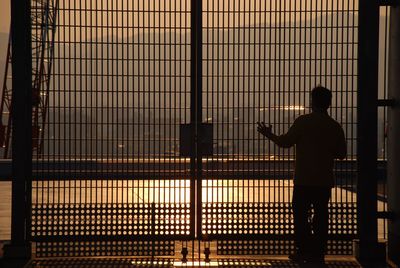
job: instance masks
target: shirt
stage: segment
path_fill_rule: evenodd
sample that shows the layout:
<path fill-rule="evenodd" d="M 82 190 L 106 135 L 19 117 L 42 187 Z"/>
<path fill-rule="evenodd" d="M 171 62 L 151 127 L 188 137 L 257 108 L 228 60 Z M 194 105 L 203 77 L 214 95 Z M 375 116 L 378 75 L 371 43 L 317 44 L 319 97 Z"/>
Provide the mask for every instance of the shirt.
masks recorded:
<path fill-rule="evenodd" d="M 326 113 L 318 112 L 312 112 L 312 113 L 298 117 L 289 129 L 287 133 L 276 137 L 275 142 L 282 147 L 287 147 L 296 146 L 296 155 L 295 168 L 294 185 L 329 187 L 334 187 L 334 180 L 333 167 L 335 158 L 344 159 L 346 156 L 346 142 L 344 132 L 339 123 L 337 122 Z"/>

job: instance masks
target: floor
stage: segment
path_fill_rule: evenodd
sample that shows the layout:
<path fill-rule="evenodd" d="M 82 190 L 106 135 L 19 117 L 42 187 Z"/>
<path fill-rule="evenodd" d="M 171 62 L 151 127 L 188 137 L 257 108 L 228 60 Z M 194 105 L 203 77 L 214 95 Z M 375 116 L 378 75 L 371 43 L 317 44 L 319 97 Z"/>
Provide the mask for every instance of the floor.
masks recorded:
<path fill-rule="evenodd" d="M 235 267 L 281 267 L 283 268 L 300 267 L 294 263 L 289 261 L 286 256 L 278 257 L 273 257 L 257 258 L 253 256 L 221 256 L 217 259 L 213 258 L 211 263 L 190 263 L 182 264 L 175 255 L 175 259 L 157 259 L 153 260 L 149 259 L 125 258 L 110 258 L 106 257 L 92 258 L 56 258 L 38 259 L 32 260 L 25 266 L 20 263 L 12 263 L 0 259 L 0 267 L 51 268 L 85 268 L 132 267 Z M 238 187 L 230 189 L 228 185 L 223 185 L 229 194 L 227 194 L 226 198 L 236 198 L 237 200 L 255 198 L 259 195 L 271 200 L 275 200 L 278 196 L 286 201 L 290 200 L 290 194 L 291 182 L 287 181 L 281 183 L 277 182 L 273 187 L 262 187 L 269 193 L 263 193 L 242 191 L 235 192 Z M 11 184 L 8 182 L 0 182 L 0 258 L 2 255 L 2 240 L 10 240 L 10 228 Z M 373 264 L 361 266 L 354 258 L 346 257 L 328 256 L 325 267 L 372 267 L 377 268 L 390 266 Z M 351 190 L 340 188 L 336 188 L 333 192 L 333 197 L 338 202 L 342 201 L 355 200 L 355 194 Z M 220 185 L 215 186 L 211 184 L 206 186 L 209 191 L 203 197 L 209 201 L 214 201 L 225 197 L 225 194 L 221 194 L 218 189 Z M 385 226 L 381 220 L 379 223 L 379 236 L 382 237 L 385 231 Z M 380 209 L 384 207 L 384 202 L 380 201 L 378 205 Z M 248 188 L 257 190 L 257 186 L 251 187 L 247 186 Z M 269 189 L 279 189 L 278 193 Z M 233 201 L 231 200 L 222 200 L 225 201 Z M 169 194 L 164 195 L 169 197 Z"/>
<path fill-rule="evenodd" d="M 192 263 L 182 264 L 180 261 L 176 262 L 166 259 L 158 259 L 153 261 L 144 259 L 116 259 L 112 258 L 74 259 L 69 259 L 35 260 L 30 262 L 26 267 L 27 268 L 74 268 L 94 268 L 125 267 L 129 268 L 136 267 L 221 267 L 225 268 L 232 267 L 274 267 L 289 268 L 302 267 L 288 260 L 284 257 L 280 258 L 262 259 L 221 259 L 208 263 Z M 351 268 L 362 267 L 353 259 L 343 260 L 327 259 L 325 267 L 338 267 L 336 268 L 347 267 Z M 314 266 L 303 266 L 306 267 L 316 267 Z"/>
<path fill-rule="evenodd" d="M 184 263 L 176 257 L 158 257 L 154 259 L 148 258 L 111 257 L 74 258 L 49 258 L 35 259 L 28 261 L 11 261 L 0 258 L 0 267 L 14 268 L 92 268 L 104 268 L 119 267 L 123 268 L 144 267 L 183 267 L 187 268 L 196 267 L 218 267 L 222 268 L 235 267 L 266 267 L 295 268 L 299 267 L 310 268 L 317 266 L 300 266 L 288 260 L 288 256 L 270 256 L 266 257 L 262 256 L 223 256 L 219 257 L 215 256 L 209 263 L 201 262 L 191 262 L 189 258 L 188 263 Z M 360 267 L 373 268 L 396 268 L 396 266 L 385 264 L 367 264 L 361 265 L 351 256 L 327 256 L 325 267 L 336 268 L 356 268 Z M 3 245 L 0 242 L 0 251 Z"/>

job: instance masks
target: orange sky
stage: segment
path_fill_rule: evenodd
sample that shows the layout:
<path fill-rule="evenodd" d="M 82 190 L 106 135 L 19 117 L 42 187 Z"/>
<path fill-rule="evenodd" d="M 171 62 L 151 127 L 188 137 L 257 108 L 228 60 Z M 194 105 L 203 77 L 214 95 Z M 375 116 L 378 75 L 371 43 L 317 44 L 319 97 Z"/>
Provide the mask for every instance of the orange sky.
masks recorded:
<path fill-rule="evenodd" d="M 8 34 L 10 26 L 10 6 L 11 0 L 0 0 L 0 33 L 6 33 Z M 0 63 L 3 65 L 6 57 L 6 44 L 1 44 L 2 51 L 0 51 Z M 3 82 L 3 78 L 4 74 L 2 72 L 0 75 L 1 82 Z"/>
<path fill-rule="evenodd" d="M 10 4 L 11 0 L 0 0 L 0 33 L 8 33 L 9 29 L 10 21 Z M 305 1 L 299 2 L 295 6 L 296 1 L 289 1 L 290 5 L 280 6 L 279 9 L 286 9 L 288 8 L 293 9 L 297 9 L 301 8 L 303 9 L 307 8 L 311 8 L 311 6 L 307 6 L 309 2 Z M 342 7 L 342 1 L 337 2 L 337 0 L 326 0 L 322 2 L 329 6 L 332 5 L 340 9 L 344 7 Z M 218 5 L 218 1 L 212 0 L 203 0 L 203 4 L 204 8 L 211 8 L 212 4 L 214 5 Z M 244 6 L 242 7 L 250 10 L 257 9 L 258 3 L 263 3 L 263 2 L 254 1 L 254 2 L 246 7 Z M 219 4 L 221 8 L 223 4 L 227 6 L 229 2 L 233 9 L 233 2 L 229 0 L 220 0 Z M 129 2 L 128 6 L 132 8 L 137 5 L 134 3 L 143 3 L 140 1 L 132 1 L 134 2 Z M 142 9 L 152 9 L 156 8 L 146 4 Z M 273 8 L 275 2 L 272 2 L 271 6 L 268 5 L 268 9 Z M 245 5 L 246 1 L 240 1 L 241 5 Z M 236 8 L 238 8 L 239 1 L 235 2 Z M 184 0 L 181 0 L 176 3 L 184 2 Z M 112 1 L 114 0 L 107 0 L 106 2 Z M 74 2 L 71 2 L 72 8 Z M 319 2 L 313 2 L 314 4 Z M 266 4 L 262 4 L 263 7 Z M 171 5 L 169 8 L 173 8 Z M 265 7 L 261 8 L 265 10 Z M 170 2 L 174 3 L 175 1 Z M 339 5 L 336 4 L 339 3 Z M 270 2 L 265 2 L 266 3 Z"/>
<path fill-rule="evenodd" d="M 8 33 L 10 25 L 10 1 L 12 0 L 0 0 L 0 33 L 4 33 L 6 32 Z"/>

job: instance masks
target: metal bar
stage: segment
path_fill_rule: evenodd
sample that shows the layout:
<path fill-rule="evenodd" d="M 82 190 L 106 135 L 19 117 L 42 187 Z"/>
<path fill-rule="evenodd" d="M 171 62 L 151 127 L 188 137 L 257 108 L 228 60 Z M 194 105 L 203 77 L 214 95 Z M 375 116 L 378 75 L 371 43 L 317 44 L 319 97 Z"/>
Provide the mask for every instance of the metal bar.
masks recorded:
<path fill-rule="evenodd" d="M 398 265 L 400 265 L 400 257 L 398 253 L 400 246 L 400 199 L 399 195 L 400 185 L 400 171 L 399 167 L 400 153 L 400 143 L 399 139 L 400 133 L 400 75 L 399 77 L 400 69 L 400 6 L 390 8 L 390 16 L 389 49 L 389 60 L 388 95 L 389 98 L 394 100 L 397 104 L 388 108 L 388 142 L 387 150 L 388 156 L 388 179 L 387 184 L 388 190 L 387 195 L 388 205 L 387 210 L 395 214 L 395 219 L 388 222 L 388 258 Z"/>
<path fill-rule="evenodd" d="M 191 3 L 191 113 L 192 135 L 193 143 L 195 146 L 191 159 L 191 166 L 195 173 L 191 173 L 194 175 L 195 181 L 193 181 L 196 185 L 192 191 L 194 190 L 195 200 L 193 200 L 195 205 L 195 213 L 191 219 L 194 220 L 195 228 L 194 230 L 197 238 L 201 239 L 201 212 L 202 198 L 201 194 L 202 176 L 202 162 L 200 136 L 200 132 L 202 120 L 202 0 L 192 0 Z"/>
<path fill-rule="evenodd" d="M 400 1 L 398 0 L 379 0 L 379 5 L 382 6 L 388 6 L 397 7 L 400 3 Z"/>
<path fill-rule="evenodd" d="M 182 239 L 182 240 L 187 241 L 187 236 L 183 235 L 169 235 L 160 237 L 150 235 L 129 237 L 127 236 L 97 236 L 93 237 L 87 236 L 81 236 L 77 235 L 73 236 L 65 236 L 61 242 L 72 242 L 76 241 L 83 242 L 110 241 L 147 241 L 151 242 L 156 241 L 170 241 Z M 210 235 L 207 237 L 211 240 L 244 240 L 248 241 L 275 240 L 281 241 L 288 240 L 293 240 L 293 234 L 241 234 L 237 235 L 233 234 L 227 234 L 225 235 Z M 31 242 L 60 242 L 59 236 L 44 236 L 42 237 L 37 237 Z M 351 241 L 356 238 L 356 235 L 329 235 L 329 239 L 335 240 L 334 239 L 338 240 Z M 195 242 L 197 242 L 200 240 L 191 240 Z M 254 255 L 253 253 L 248 255 Z M 151 226 L 148 227 L 151 229 Z"/>
<path fill-rule="evenodd" d="M 377 154 L 377 110 L 378 82 L 379 18 L 379 5 L 378 1 L 359 1 L 358 57 L 358 89 L 357 102 L 358 106 L 357 111 L 358 118 L 357 133 L 357 151 L 358 169 L 357 192 L 358 221 L 359 243 L 359 261 L 366 261 L 376 259 L 377 241 Z"/>
<path fill-rule="evenodd" d="M 30 226 L 31 212 L 30 208 L 31 203 L 32 155 L 32 80 L 31 28 L 30 13 L 30 1 L 11 1 L 11 24 L 12 46 L 12 105 L 13 109 L 12 118 L 12 126 L 13 130 L 12 141 L 12 187 L 11 244 L 4 248 L 4 257 L 30 258 L 31 254 L 30 243 L 28 240 L 28 234 Z"/>
<path fill-rule="evenodd" d="M 380 107 L 392 107 L 396 105 L 397 104 L 395 99 L 378 99 L 377 102 L 377 106 Z"/>
<path fill-rule="evenodd" d="M 196 46 L 197 34 L 198 27 L 196 19 L 196 0 L 191 0 L 190 5 L 190 53 L 191 57 L 190 66 L 190 113 L 191 135 L 191 144 L 196 144 L 197 135 L 195 127 L 196 123 L 196 105 L 197 101 L 196 88 L 197 88 L 196 81 L 196 75 L 197 77 L 196 68 L 197 67 L 196 60 L 196 56 L 197 50 Z M 190 231 L 195 238 L 196 234 L 196 225 L 195 221 L 196 215 L 196 202 L 197 174 L 196 170 L 197 166 L 197 153 L 196 155 L 197 146 L 191 149 L 190 164 L 190 172 L 191 176 L 190 181 L 190 208 L 191 206 L 190 217 L 191 220 L 190 225 Z"/>
<path fill-rule="evenodd" d="M 384 106 L 383 105 L 383 109 L 379 109 L 379 103 L 381 99 L 388 100 L 388 70 L 389 42 L 388 38 L 389 34 L 389 26 L 390 16 L 389 7 L 385 6 L 380 8 L 380 14 L 381 18 L 384 17 L 384 23 L 380 22 L 380 36 L 380 40 L 384 39 L 383 45 L 380 41 L 380 46 L 379 50 L 382 51 L 383 49 L 383 77 L 380 77 L 378 84 L 379 89 L 381 89 L 381 85 L 383 81 L 383 90 L 378 90 L 378 154 L 378 158 L 387 159 L 387 130 L 386 132 L 387 124 L 387 119 L 388 107 Z M 378 210 L 388 211 L 387 208 L 387 179 L 383 180 L 379 177 L 378 186 Z M 387 241 L 388 230 L 387 229 L 388 223 L 387 219 L 378 219 L 378 239 L 382 238 Z M 380 208 L 379 201 L 382 197 L 384 200 L 383 207 Z M 383 135 L 379 136 L 379 129 Z M 383 116 L 383 122 L 379 121 Z M 379 68 L 381 71 L 382 67 L 380 64 Z M 383 236 L 380 235 L 383 233 Z M 384 28 L 383 31 L 381 29 Z"/>
<path fill-rule="evenodd" d="M 377 218 L 379 219 L 383 219 L 396 220 L 396 214 L 394 212 L 386 211 L 378 211 L 377 214 Z"/>

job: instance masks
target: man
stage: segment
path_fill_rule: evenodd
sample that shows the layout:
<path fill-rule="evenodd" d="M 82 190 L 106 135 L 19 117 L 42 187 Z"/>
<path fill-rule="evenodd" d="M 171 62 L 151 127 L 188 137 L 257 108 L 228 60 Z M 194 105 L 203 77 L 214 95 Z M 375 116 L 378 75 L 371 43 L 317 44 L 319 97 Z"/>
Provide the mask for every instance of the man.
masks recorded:
<path fill-rule="evenodd" d="M 329 89 L 318 86 L 311 91 L 312 112 L 297 118 L 286 134 L 278 136 L 272 133 L 272 125 L 266 126 L 264 122 L 258 124 L 257 131 L 281 147 L 288 148 L 296 145 L 296 158 L 292 206 L 294 221 L 294 226 L 296 253 L 289 256 L 290 259 L 299 263 L 312 263 L 323 264 L 327 241 L 328 231 L 328 204 L 331 194 L 331 189 L 334 185 L 333 165 L 335 159 L 344 159 L 346 155 L 346 143 L 343 130 L 339 123 L 330 117 L 327 111 L 331 103 L 332 95 Z M 311 222 L 307 219 L 312 206 L 314 213 Z"/>

